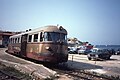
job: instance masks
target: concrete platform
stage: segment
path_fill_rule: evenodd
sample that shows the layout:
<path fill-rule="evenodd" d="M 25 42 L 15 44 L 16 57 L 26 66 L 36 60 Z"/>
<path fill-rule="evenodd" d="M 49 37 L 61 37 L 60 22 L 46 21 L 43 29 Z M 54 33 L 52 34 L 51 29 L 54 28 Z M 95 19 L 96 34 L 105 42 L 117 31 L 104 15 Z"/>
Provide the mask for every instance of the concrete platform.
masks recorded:
<path fill-rule="evenodd" d="M 32 62 L 19 58 L 15 56 L 9 54 L 4 51 L 8 49 L 4 48 L 0 48 L 0 63 L 5 65 L 8 66 L 13 67 L 18 70 L 22 72 L 27 73 L 36 77 L 40 79 L 50 78 L 48 77 L 53 76 L 57 73 L 56 72 L 49 69 L 40 64 L 36 64 Z"/>
<path fill-rule="evenodd" d="M 97 73 L 106 75 L 111 76 L 120 76 L 120 55 L 112 55 L 110 59 L 111 60 L 105 60 L 101 61 L 97 60 L 99 61 L 92 60 L 88 60 L 87 55 L 72 54 L 69 54 L 69 58 L 68 62 L 67 62 L 69 67 L 76 69 L 81 69 L 86 70 L 92 72 L 96 72 Z"/>

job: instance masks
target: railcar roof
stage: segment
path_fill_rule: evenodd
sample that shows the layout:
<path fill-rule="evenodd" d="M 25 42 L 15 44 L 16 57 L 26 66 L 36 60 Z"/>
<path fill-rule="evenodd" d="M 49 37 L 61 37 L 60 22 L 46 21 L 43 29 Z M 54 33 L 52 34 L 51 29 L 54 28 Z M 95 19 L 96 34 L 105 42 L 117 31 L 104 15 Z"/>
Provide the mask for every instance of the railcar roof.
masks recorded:
<path fill-rule="evenodd" d="M 30 31 L 19 34 L 11 36 L 11 37 L 9 38 L 16 37 L 26 34 L 30 34 L 39 32 L 43 31 L 44 32 L 58 32 L 62 33 L 67 34 L 67 31 L 61 26 L 57 26 L 50 25 L 46 26 L 34 29 Z"/>

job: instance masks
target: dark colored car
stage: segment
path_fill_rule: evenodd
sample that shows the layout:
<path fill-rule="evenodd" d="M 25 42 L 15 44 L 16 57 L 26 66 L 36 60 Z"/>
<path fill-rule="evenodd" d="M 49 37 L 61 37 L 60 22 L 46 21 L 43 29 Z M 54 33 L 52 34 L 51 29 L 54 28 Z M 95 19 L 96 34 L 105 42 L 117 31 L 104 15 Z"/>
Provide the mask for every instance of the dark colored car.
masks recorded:
<path fill-rule="evenodd" d="M 120 55 L 120 49 L 118 49 L 115 53 L 116 55 Z"/>
<path fill-rule="evenodd" d="M 104 50 L 99 50 L 95 49 L 97 50 L 92 50 L 92 52 L 87 55 L 88 59 L 91 60 L 91 59 L 98 60 L 110 59 L 111 55 L 111 54 L 108 50 L 102 49 Z"/>
<path fill-rule="evenodd" d="M 116 51 L 113 49 L 109 49 L 109 52 L 113 55 L 115 55 Z"/>

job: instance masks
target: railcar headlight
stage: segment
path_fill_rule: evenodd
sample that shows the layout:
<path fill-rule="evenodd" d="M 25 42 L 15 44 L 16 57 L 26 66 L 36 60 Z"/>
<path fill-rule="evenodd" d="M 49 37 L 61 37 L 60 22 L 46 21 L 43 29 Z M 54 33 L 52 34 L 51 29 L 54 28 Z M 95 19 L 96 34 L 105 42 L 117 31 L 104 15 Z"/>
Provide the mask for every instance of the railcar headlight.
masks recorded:
<path fill-rule="evenodd" d="M 50 50 L 50 47 L 45 47 L 46 50 Z"/>

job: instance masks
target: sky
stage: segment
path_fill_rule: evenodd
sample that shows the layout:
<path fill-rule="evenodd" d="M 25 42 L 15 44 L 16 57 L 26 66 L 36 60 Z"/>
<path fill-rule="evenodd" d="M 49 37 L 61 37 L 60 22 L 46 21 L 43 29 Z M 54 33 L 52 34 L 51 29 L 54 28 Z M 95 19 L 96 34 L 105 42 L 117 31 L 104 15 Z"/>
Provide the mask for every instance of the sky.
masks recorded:
<path fill-rule="evenodd" d="M 0 30 L 13 31 L 24 31 L 28 29 L 34 29 L 40 27 L 42 27 L 48 25 L 56 25 L 58 24 L 64 27 L 68 32 L 68 38 L 70 37 L 74 37 L 80 40 L 81 41 L 86 41 L 94 45 L 120 45 L 120 0 L 0 0 Z"/>

